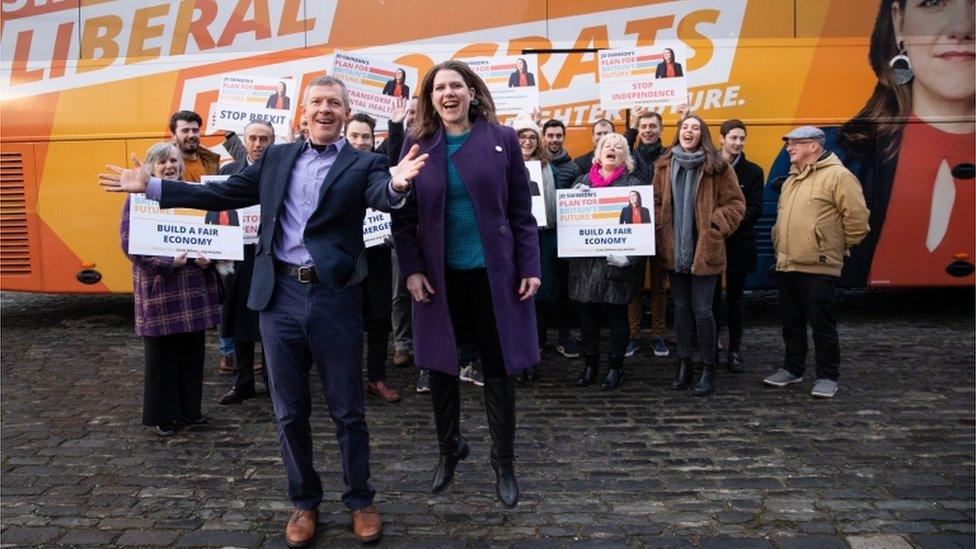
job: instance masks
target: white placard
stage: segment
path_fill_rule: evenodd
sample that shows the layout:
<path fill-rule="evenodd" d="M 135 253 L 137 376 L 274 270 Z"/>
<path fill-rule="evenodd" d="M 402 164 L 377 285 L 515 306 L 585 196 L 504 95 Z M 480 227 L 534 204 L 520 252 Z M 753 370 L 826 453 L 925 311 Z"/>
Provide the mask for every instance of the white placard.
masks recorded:
<path fill-rule="evenodd" d="M 602 109 L 617 109 L 637 106 L 658 107 L 679 105 L 688 101 L 687 79 L 684 74 L 686 57 L 684 48 L 680 42 L 657 42 L 654 46 L 624 49 L 604 50 L 599 51 L 600 104 Z M 668 63 L 664 60 L 669 54 L 673 59 L 673 63 Z"/>
<path fill-rule="evenodd" d="M 251 106 L 292 112 L 295 105 L 296 90 L 291 77 L 279 78 L 235 74 L 222 77 L 218 93 L 218 103 Z"/>
<path fill-rule="evenodd" d="M 258 240 L 260 221 L 260 205 L 255 205 L 236 210 L 239 224 L 242 229 L 244 245 L 257 244 Z M 201 177 L 201 183 L 204 184 L 225 182 L 230 176 L 228 175 L 216 175 L 212 176 L 206 175 Z"/>
<path fill-rule="evenodd" d="M 398 71 L 402 71 L 404 78 L 400 91 L 401 97 L 408 98 L 415 89 L 414 84 L 417 80 L 417 70 L 404 65 L 397 65 L 387 61 L 366 55 L 336 50 L 332 58 L 332 64 L 327 70 L 328 74 L 342 80 L 348 88 L 352 111 L 364 113 L 376 118 L 387 119 L 397 99 L 393 96 L 396 85 L 395 80 Z"/>
<path fill-rule="evenodd" d="M 640 186 L 596 188 L 584 190 L 557 190 L 557 236 L 559 257 L 602 257 L 611 253 L 635 256 L 650 256 L 655 254 L 655 238 L 653 186 Z M 639 212 L 636 217 L 637 224 L 633 213 L 635 209 Z"/>
<path fill-rule="evenodd" d="M 363 238 L 365 247 L 368 248 L 382 244 L 385 239 L 391 236 L 391 229 L 390 231 L 391 219 L 390 214 L 369 208 L 367 208 L 363 227 Z"/>
<path fill-rule="evenodd" d="M 161 210 L 158 202 L 148 199 L 142 194 L 133 194 L 130 198 L 130 227 L 128 252 L 132 255 L 145 255 L 174 257 L 184 252 L 191 258 L 204 256 L 212 260 L 243 260 L 242 227 L 216 225 L 204 223 L 204 211 L 172 209 Z"/>
<path fill-rule="evenodd" d="M 506 115 L 531 112 L 539 107 L 539 90 L 537 78 L 538 72 L 536 55 L 527 55 L 523 57 L 513 56 L 480 57 L 463 59 L 480 78 L 484 80 L 492 96 L 497 114 Z M 518 69 L 524 65 L 525 71 Z"/>
<path fill-rule="evenodd" d="M 261 106 L 242 105 L 229 103 L 216 102 L 211 104 L 208 122 L 208 128 L 206 133 L 210 134 L 217 130 L 231 131 L 242 135 L 246 126 L 252 122 L 263 119 L 272 125 L 276 136 L 287 136 L 291 131 L 292 116 L 290 111 L 265 108 Z"/>
<path fill-rule="evenodd" d="M 542 167 L 541 162 L 537 160 L 524 161 L 529 174 L 530 186 L 532 194 L 532 213 L 539 227 L 545 227 L 549 224 L 546 213 L 544 192 L 545 194 L 545 187 L 543 182 Z"/>

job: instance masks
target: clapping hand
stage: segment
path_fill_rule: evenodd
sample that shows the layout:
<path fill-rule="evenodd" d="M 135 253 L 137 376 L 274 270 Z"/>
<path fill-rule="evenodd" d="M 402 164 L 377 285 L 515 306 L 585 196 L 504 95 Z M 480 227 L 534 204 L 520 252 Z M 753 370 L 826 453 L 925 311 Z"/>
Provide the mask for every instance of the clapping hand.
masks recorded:
<path fill-rule="evenodd" d="M 410 189 L 411 181 L 419 172 L 423 167 L 429 156 L 427 153 L 419 154 L 420 149 L 418 144 L 414 144 L 408 152 L 392 170 L 392 178 L 391 183 L 393 190 L 399 193 L 405 193 Z"/>
<path fill-rule="evenodd" d="M 145 193 L 149 180 L 149 174 L 148 170 L 142 163 L 134 153 L 131 157 L 134 167 L 129 169 L 114 165 L 107 165 L 106 168 L 110 173 L 103 173 L 99 174 L 99 184 L 104 187 L 106 191 L 111 192 Z"/>

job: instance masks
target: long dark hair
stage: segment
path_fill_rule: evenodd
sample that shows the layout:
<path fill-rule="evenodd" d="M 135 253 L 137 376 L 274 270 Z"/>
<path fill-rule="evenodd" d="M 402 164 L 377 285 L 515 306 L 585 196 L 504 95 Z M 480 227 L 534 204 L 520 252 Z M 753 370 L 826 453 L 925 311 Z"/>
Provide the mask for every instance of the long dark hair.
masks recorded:
<path fill-rule="evenodd" d="M 434 66 L 426 75 L 418 94 L 418 101 L 415 115 L 410 128 L 410 135 L 416 139 L 427 137 L 436 133 L 442 123 L 440 118 L 433 106 L 431 98 L 435 78 L 437 73 L 442 70 L 452 70 L 458 73 L 469 87 L 474 89 L 474 97 L 469 107 L 468 115 L 469 120 L 473 122 L 479 118 L 493 124 L 498 123 L 493 100 L 484 81 L 464 62 L 456 60 L 449 60 Z"/>
<path fill-rule="evenodd" d="M 911 85 L 897 85 L 889 60 L 899 52 L 892 17 L 892 6 L 896 1 L 903 13 L 907 0 L 881 0 L 872 35 L 869 53 L 869 62 L 878 80 L 873 92 L 862 109 L 840 128 L 839 145 L 854 155 L 862 156 L 868 153 L 876 142 L 885 145 L 881 152 L 885 161 L 896 156 L 900 143 L 901 131 L 910 114 L 913 99 Z"/>
<path fill-rule="evenodd" d="M 637 199 L 637 202 L 635 207 L 639 209 L 640 208 L 642 207 L 642 197 L 641 193 L 635 190 L 631 190 L 630 193 L 632 195 L 636 195 Z M 628 198 L 628 206 L 629 204 L 629 196 Z"/>
<path fill-rule="evenodd" d="M 706 156 L 703 166 L 704 173 L 721 174 L 728 168 L 729 164 L 722 156 L 720 152 L 715 146 L 711 136 L 710 129 L 704 120 L 696 114 L 689 114 L 679 121 L 677 130 L 671 144 L 670 148 L 680 147 L 680 128 L 684 121 L 692 118 L 699 121 L 701 132 L 699 147 L 704 151 Z"/>

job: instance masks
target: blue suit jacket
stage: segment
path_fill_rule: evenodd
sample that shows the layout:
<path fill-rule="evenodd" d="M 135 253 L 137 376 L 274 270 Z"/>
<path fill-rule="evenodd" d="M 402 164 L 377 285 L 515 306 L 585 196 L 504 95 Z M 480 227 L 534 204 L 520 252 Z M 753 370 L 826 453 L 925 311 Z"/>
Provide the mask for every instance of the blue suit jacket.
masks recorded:
<path fill-rule="evenodd" d="M 362 233 L 362 226 L 367 206 L 384 211 L 393 209 L 386 189 L 390 180 L 387 159 L 381 155 L 356 150 L 347 144 L 340 152 L 321 187 L 318 205 L 309 219 L 303 234 L 306 246 L 314 262 L 318 279 L 336 291 L 354 287 L 366 276 L 367 270 Z M 235 209 L 256 204 L 261 205 L 261 227 L 248 303 L 248 308 L 263 311 L 271 300 L 275 285 L 274 258 L 272 248 L 287 187 L 296 158 L 304 146 L 304 142 L 272 146 L 252 165 L 220 184 L 194 185 L 173 181 L 163 181 L 160 202 L 164 208 L 185 207 L 207 210 Z"/>

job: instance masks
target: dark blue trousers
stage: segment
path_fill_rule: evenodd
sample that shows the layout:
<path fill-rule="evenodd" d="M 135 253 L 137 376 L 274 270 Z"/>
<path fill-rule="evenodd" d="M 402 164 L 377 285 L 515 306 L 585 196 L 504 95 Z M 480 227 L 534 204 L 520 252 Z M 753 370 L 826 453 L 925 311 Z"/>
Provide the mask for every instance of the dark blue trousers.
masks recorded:
<path fill-rule="evenodd" d="M 260 314 L 260 327 L 263 340 L 270 393 L 277 421 L 282 456 L 288 480 L 289 497 L 296 508 L 313 509 L 321 503 L 323 492 L 320 478 L 313 465 L 313 446 L 309 420 L 311 408 L 309 373 L 313 363 L 317 368 L 330 415 L 335 426 L 344 478 L 343 503 L 352 510 L 364 508 L 372 503 L 375 491 L 369 483 L 369 438 L 364 409 L 364 395 L 361 370 L 362 350 L 362 294 L 358 285 L 343 291 L 335 291 L 318 282 L 305 284 L 283 275 L 277 275 L 275 292 L 269 306 Z"/>

